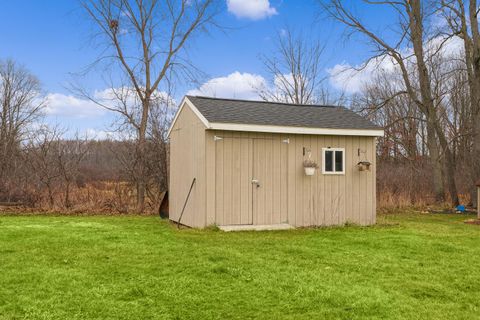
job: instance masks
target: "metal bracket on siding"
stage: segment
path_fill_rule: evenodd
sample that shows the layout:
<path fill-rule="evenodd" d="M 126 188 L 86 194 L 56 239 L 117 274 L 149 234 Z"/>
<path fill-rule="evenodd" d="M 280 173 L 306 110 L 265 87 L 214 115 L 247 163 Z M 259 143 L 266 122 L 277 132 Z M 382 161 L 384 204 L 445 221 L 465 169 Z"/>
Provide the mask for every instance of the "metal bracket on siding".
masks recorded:
<path fill-rule="evenodd" d="M 214 137 L 214 141 L 224 140 L 222 139 L 224 138 L 215 135 Z"/>
<path fill-rule="evenodd" d="M 289 144 L 290 141 L 288 137 L 287 139 L 282 140 L 283 143 Z"/>
<path fill-rule="evenodd" d="M 307 155 L 311 155 L 311 149 L 307 147 L 303 147 L 303 156 Z"/>

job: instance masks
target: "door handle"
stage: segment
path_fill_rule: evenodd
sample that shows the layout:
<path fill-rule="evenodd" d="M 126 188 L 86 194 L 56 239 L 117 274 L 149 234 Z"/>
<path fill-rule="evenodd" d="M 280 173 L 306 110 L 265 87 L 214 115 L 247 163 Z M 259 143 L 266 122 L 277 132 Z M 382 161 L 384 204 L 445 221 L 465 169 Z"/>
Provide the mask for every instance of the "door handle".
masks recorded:
<path fill-rule="evenodd" d="M 252 179 L 252 184 L 254 184 L 258 187 L 256 188 L 260 187 L 260 185 L 259 180 L 255 179 Z"/>

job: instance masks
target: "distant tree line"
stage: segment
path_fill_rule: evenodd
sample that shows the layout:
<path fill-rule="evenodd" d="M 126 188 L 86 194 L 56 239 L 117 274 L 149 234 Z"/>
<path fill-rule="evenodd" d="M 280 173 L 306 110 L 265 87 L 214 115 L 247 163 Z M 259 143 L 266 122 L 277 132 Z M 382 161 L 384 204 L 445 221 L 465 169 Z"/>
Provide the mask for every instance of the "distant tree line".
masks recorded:
<path fill-rule="evenodd" d="M 119 194 L 123 193 L 130 199 L 122 199 L 127 203 L 121 211 L 134 211 L 133 191 L 138 181 L 135 168 L 137 159 L 135 155 L 137 146 L 134 139 L 96 141 L 90 137 L 77 135 L 71 138 L 65 138 L 65 131 L 57 126 L 48 126 L 42 122 L 44 101 L 39 98 L 40 87 L 39 81 L 24 68 L 13 61 L 0 61 L 0 203 L 21 203 L 30 207 L 49 210 L 67 210 L 77 207 L 85 209 L 85 204 L 78 197 L 78 190 L 99 182 L 109 183 L 103 187 Z M 149 125 L 144 150 L 145 171 L 148 178 L 145 180 L 148 211 L 155 211 L 158 204 L 160 194 L 167 189 L 168 171 L 167 145 L 165 139 L 165 125 L 155 122 L 162 117 L 156 116 Z M 92 205 L 89 210 L 101 209 Z"/>

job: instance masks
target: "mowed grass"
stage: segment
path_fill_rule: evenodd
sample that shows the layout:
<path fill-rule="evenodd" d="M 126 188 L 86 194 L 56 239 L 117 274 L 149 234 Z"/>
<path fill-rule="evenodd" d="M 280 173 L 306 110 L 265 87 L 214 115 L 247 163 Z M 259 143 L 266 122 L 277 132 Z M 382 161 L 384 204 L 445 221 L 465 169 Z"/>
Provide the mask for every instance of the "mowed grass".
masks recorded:
<path fill-rule="evenodd" d="M 466 216 L 448 215 L 400 214 L 378 217 L 378 226 L 310 229 L 288 231 L 227 233 L 217 231 L 179 230 L 156 217 L 48 217 L 42 216 L 0 217 L 0 319 L 320 319 L 471 319 L 480 318 L 480 226 L 463 224 Z"/>

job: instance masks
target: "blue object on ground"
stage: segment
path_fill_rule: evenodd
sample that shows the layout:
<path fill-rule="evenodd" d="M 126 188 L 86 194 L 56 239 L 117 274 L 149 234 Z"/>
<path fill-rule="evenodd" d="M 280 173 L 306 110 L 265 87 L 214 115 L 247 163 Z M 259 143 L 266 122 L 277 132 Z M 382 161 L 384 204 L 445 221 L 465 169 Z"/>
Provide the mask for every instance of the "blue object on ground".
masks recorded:
<path fill-rule="evenodd" d="M 465 211 L 466 210 L 464 205 L 460 205 L 456 207 L 457 212 L 464 213 Z"/>

